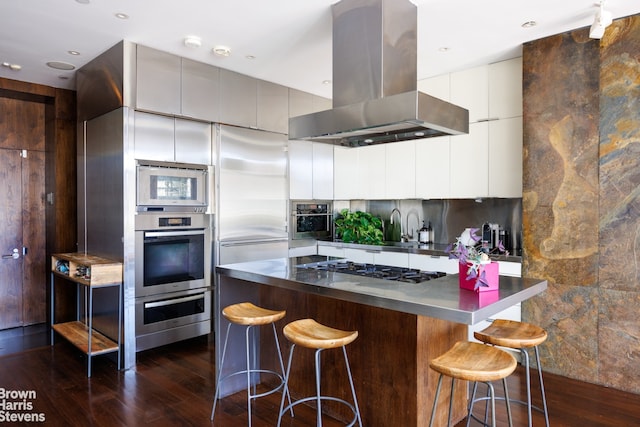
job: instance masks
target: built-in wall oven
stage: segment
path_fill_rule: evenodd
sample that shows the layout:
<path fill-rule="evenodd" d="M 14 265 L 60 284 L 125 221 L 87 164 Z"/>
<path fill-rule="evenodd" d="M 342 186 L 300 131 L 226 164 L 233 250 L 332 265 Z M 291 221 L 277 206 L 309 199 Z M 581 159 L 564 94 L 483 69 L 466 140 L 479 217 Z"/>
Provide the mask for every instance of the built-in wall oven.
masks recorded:
<path fill-rule="evenodd" d="M 211 259 L 210 216 L 205 214 L 181 213 L 168 212 L 164 213 L 154 213 L 147 212 L 136 215 L 135 247 L 136 319 L 136 346 L 138 351 L 209 333 L 211 329 Z"/>
<path fill-rule="evenodd" d="M 292 218 L 291 225 L 291 240 L 306 239 L 331 239 L 333 236 L 333 218 L 332 203 L 329 201 L 291 201 L 291 214 Z"/>

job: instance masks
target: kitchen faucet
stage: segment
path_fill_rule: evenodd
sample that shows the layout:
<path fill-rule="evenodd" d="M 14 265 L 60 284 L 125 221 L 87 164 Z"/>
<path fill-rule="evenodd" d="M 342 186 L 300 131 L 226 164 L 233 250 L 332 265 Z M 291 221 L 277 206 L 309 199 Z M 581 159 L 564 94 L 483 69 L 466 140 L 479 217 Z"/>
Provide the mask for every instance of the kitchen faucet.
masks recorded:
<path fill-rule="evenodd" d="M 412 209 L 407 215 L 406 222 L 407 234 L 408 235 L 402 236 L 406 238 L 406 241 L 413 240 L 414 236 L 413 233 L 420 225 L 419 226 L 420 222 L 419 216 L 415 209 Z M 410 228 L 409 223 L 409 218 L 412 214 L 415 216 L 416 220 L 416 228 Z"/>
<path fill-rule="evenodd" d="M 394 208 L 391 213 L 390 216 L 390 224 L 393 225 L 394 223 L 393 221 L 394 213 L 398 212 L 397 213 L 399 217 L 400 225 L 401 242 L 404 238 L 404 233 L 402 225 L 402 217 L 401 213 L 398 208 Z"/>

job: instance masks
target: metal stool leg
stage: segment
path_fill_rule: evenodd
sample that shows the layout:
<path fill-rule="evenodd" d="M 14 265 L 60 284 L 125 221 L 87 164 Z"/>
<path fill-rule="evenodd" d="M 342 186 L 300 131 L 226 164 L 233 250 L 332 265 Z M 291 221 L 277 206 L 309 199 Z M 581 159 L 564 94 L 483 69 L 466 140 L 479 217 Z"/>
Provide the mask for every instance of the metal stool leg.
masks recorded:
<path fill-rule="evenodd" d="M 352 376 L 350 366 L 347 355 L 345 345 L 342 348 L 348 375 L 356 412 L 356 416 L 359 426 L 362 427 L 362 424 L 360 412 Z"/>
<path fill-rule="evenodd" d="M 251 427 L 252 423 L 252 415 L 251 402 L 253 397 L 256 393 L 255 381 L 252 387 L 251 375 L 252 377 L 252 367 L 254 366 L 251 361 L 251 354 L 250 350 L 252 346 L 250 340 L 251 325 L 247 325 L 245 329 L 246 356 L 246 368 L 247 390 L 247 400 L 248 422 L 248 426 Z M 253 395 L 251 391 L 253 387 L 253 389 Z"/>
<path fill-rule="evenodd" d="M 538 346 L 534 347 L 535 352 L 537 368 L 538 370 L 539 380 L 542 398 L 544 415 L 545 417 L 546 427 L 549 427 L 549 422 L 548 411 L 545 392 L 542 372 L 539 354 Z"/>
<path fill-rule="evenodd" d="M 432 412 L 430 420 L 429 427 L 432 427 L 435 417 L 436 409 L 439 397 L 442 382 L 443 378 L 443 374 L 440 374 L 439 377 L 435 395 L 434 398 L 434 402 L 432 410 Z"/>
<path fill-rule="evenodd" d="M 529 368 L 530 368 L 529 357 L 528 353 L 525 348 L 521 348 L 520 351 L 523 357 L 525 364 L 526 391 L 527 393 L 527 403 L 528 425 L 530 427 L 532 427 L 532 414 L 531 391 L 531 384 Z"/>
<path fill-rule="evenodd" d="M 316 392 L 317 414 L 317 427 L 321 427 L 322 425 L 321 397 L 320 382 L 321 378 L 320 365 L 320 356 L 322 349 L 317 349 L 315 353 L 315 365 L 316 387 Z"/>
<path fill-rule="evenodd" d="M 505 376 L 502 381 L 503 381 L 503 385 L 505 397 L 505 402 L 506 404 L 509 427 L 512 427 L 512 416 L 509 397 L 508 392 L 507 380 Z"/>
<path fill-rule="evenodd" d="M 291 368 L 291 364 L 294 352 L 295 344 L 292 344 L 290 349 L 286 372 L 284 381 L 284 385 L 285 389 L 282 396 L 277 425 L 277 427 L 280 427 L 282 419 L 282 415 L 284 414 L 286 408 L 284 407 L 285 399 L 285 391 L 288 396 L 289 394 L 288 388 L 288 384 Z M 290 401 L 289 408 L 291 411 L 292 417 L 294 416 L 293 409 L 293 403 Z"/>
<path fill-rule="evenodd" d="M 218 399 L 222 375 L 222 370 L 226 353 L 227 345 L 231 324 L 229 322 L 227 329 L 225 340 L 224 342 L 222 355 L 220 365 L 218 368 L 216 390 L 214 396 L 214 400 L 210 419 L 213 420 L 217 401 Z"/>
<path fill-rule="evenodd" d="M 271 323 L 272 327 L 278 355 L 279 363 L 281 368 L 283 383 L 282 388 L 283 386 L 283 396 L 286 392 L 286 394 L 289 404 L 291 404 L 291 399 L 288 388 L 285 385 L 285 369 L 283 361 L 281 352 L 281 348 L 279 344 L 279 340 L 277 335 L 276 328 L 274 323 Z M 291 413 L 293 416 L 293 410 L 291 407 Z"/>

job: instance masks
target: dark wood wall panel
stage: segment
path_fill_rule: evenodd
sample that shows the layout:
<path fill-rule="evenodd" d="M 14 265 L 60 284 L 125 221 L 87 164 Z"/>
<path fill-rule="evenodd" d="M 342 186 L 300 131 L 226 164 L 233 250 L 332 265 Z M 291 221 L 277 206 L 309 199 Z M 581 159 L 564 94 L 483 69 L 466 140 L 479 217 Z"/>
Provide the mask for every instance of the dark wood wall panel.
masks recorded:
<path fill-rule="evenodd" d="M 24 228 L 24 240 L 29 252 L 24 261 L 24 286 L 22 294 L 24 299 L 23 324 L 46 322 L 48 318 L 48 301 L 49 257 L 52 252 L 67 252 L 76 250 L 77 235 L 76 212 L 76 115 L 75 92 L 35 84 L 0 78 L 0 147 L 18 150 L 28 149 L 27 159 L 23 159 L 23 179 L 26 189 L 23 193 L 24 204 L 22 208 L 23 216 L 28 222 Z M 63 292 L 57 298 L 60 303 L 56 307 L 64 318 L 68 318 L 76 311 L 71 292 Z M 52 204 L 47 203 L 47 192 L 53 195 Z M 0 203 L 10 203 L 10 200 L 4 199 Z"/>

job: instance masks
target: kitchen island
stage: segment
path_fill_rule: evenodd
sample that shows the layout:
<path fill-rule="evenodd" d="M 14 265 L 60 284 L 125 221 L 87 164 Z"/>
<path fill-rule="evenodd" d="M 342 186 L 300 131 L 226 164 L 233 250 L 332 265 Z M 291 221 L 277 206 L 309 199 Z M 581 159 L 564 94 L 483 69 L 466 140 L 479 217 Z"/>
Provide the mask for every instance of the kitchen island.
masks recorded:
<path fill-rule="evenodd" d="M 307 268 L 319 262 L 334 262 L 335 258 L 315 255 L 217 266 L 218 280 L 216 313 L 229 304 L 247 301 L 272 309 L 287 309 L 287 315 L 278 328 L 293 320 L 310 317 L 335 328 L 359 331 L 359 338 L 348 348 L 364 424 L 368 426 L 420 426 L 428 424 L 437 375 L 428 368 L 429 360 L 445 352 L 457 341 L 467 339 L 467 326 L 489 317 L 512 305 L 532 297 L 546 289 L 546 281 L 527 278 L 500 277 L 500 291 L 480 294 L 458 288 L 458 275 L 450 275 L 418 284 L 384 280 Z M 323 377 L 329 379 L 323 386 L 323 392 L 345 398 L 348 387 L 344 387 L 344 366 L 328 351 L 323 359 L 328 369 L 335 366 L 336 374 L 325 372 Z M 313 393 L 312 358 L 305 363 L 296 363 L 302 371 L 292 373 L 291 391 L 294 397 Z M 461 382 L 456 394 L 454 419 L 459 420 L 465 416 L 465 388 Z M 260 364 L 274 366 L 272 344 L 265 338 L 262 342 Z M 217 348 L 221 350 L 222 331 L 226 331 L 225 320 L 216 315 Z M 349 415 L 339 406 L 326 405 L 325 409 L 333 416 L 346 419 Z M 233 342 L 239 344 L 229 350 L 234 354 L 243 354 L 243 340 L 238 337 Z M 446 417 L 447 404 L 443 398 L 437 416 L 443 423 Z M 243 384 L 231 384 L 226 394 L 241 389 Z M 234 357 L 236 368 L 242 368 L 243 357 Z M 283 351 L 288 352 L 289 343 L 282 338 Z"/>

